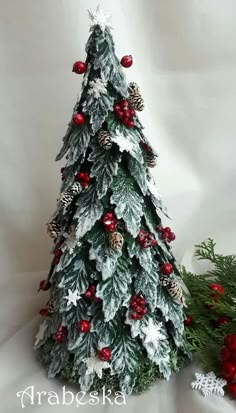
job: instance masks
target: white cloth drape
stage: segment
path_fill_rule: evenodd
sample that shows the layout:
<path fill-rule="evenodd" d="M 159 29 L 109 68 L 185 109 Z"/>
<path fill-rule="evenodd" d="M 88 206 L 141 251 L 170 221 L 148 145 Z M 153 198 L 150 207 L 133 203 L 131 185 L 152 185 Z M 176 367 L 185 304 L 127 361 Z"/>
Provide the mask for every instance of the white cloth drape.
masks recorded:
<path fill-rule="evenodd" d="M 34 333 L 39 320 L 33 318 L 45 301 L 45 296 L 36 292 L 41 273 L 49 267 L 51 242 L 47 237 L 44 224 L 54 210 L 59 189 L 61 164 L 55 164 L 54 160 L 80 88 L 81 78 L 71 73 L 73 61 L 85 59 L 84 46 L 88 36 L 87 8 L 96 8 L 96 0 L 0 0 L 0 88 L 1 92 L 0 117 L 1 128 L 0 175 L 1 198 L 0 203 L 0 260 L 1 264 L 0 363 L 1 369 L 0 380 L 1 412 L 19 411 L 20 405 L 15 393 L 33 385 L 36 391 L 61 389 L 61 382 L 48 381 L 31 348 Z M 142 90 L 147 109 L 140 116 L 146 128 L 146 135 L 160 155 L 159 165 L 153 173 L 173 220 L 170 224 L 178 236 L 173 249 L 178 259 L 189 267 L 195 266 L 192 245 L 210 236 L 215 238 L 220 252 L 235 253 L 236 214 L 235 167 L 236 72 L 236 5 L 234 0 L 119 0 L 115 1 L 101 0 L 102 8 L 112 13 L 117 55 L 133 54 L 134 66 L 126 71 L 129 80 L 138 82 Z M 162 383 L 144 395 L 128 400 L 127 411 L 140 411 L 168 413 L 235 412 L 235 404 L 227 399 L 213 397 L 206 400 L 197 392 L 191 390 L 190 385 L 195 367 L 191 366 L 168 383 Z M 50 406 L 45 402 L 43 406 L 31 405 L 27 411 L 63 411 L 64 406 Z M 87 405 L 79 408 L 89 411 L 95 407 Z M 108 406 L 96 406 L 101 412 Z M 111 406 L 112 412 L 123 407 Z M 68 406 L 73 411 L 77 406 Z"/>

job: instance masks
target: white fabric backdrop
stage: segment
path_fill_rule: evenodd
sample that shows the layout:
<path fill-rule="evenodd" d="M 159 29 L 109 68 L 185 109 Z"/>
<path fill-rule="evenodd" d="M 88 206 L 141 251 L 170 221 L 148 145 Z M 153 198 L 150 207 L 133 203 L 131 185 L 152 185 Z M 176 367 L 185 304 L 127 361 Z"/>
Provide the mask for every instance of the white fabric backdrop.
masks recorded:
<path fill-rule="evenodd" d="M 51 242 L 46 234 L 44 224 L 54 210 L 59 189 L 61 165 L 54 163 L 55 156 L 61 145 L 61 140 L 79 90 L 81 78 L 71 73 L 73 61 L 85 58 L 84 46 L 88 36 L 87 8 L 95 8 L 98 0 L 0 0 L 0 85 L 1 95 L 0 118 L 1 125 L 0 180 L 1 193 L 0 210 L 1 309 L 0 320 L 0 362 L 1 370 L 0 387 L 3 412 L 14 411 L 20 405 L 15 393 L 32 384 L 37 390 L 52 390 L 61 387 L 57 382 L 49 382 L 31 350 L 32 337 L 39 320 L 33 318 L 44 301 L 46 296 L 36 294 L 37 283 L 49 266 Z M 132 54 L 135 60 L 133 67 L 127 70 L 127 79 L 137 81 L 141 87 L 146 103 L 146 110 L 141 116 L 147 136 L 160 154 L 159 166 L 154 171 L 155 178 L 173 219 L 171 225 L 177 234 L 174 250 L 179 260 L 191 267 L 195 264 L 192 246 L 209 236 L 214 237 L 221 252 L 235 253 L 236 213 L 236 193 L 234 185 L 236 176 L 235 155 L 236 83 L 235 79 L 236 61 L 236 5 L 234 0 L 121 0 L 113 1 L 105 0 L 100 2 L 104 9 L 112 12 L 117 55 Z M 169 384 L 163 383 L 138 398 L 131 398 L 126 408 L 130 411 L 146 409 L 151 412 L 154 406 L 158 412 L 231 412 L 235 411 L 235 405 L 225 398 L 205 400 L 190 388 L 194 367 L 189 367 Z M 28 411 L 53 411 L 53 406 L 31 406 Z M 64 407 L 54 407 L 59 412 Z M 83 407 L 86 411 L 93 407 Z"/>

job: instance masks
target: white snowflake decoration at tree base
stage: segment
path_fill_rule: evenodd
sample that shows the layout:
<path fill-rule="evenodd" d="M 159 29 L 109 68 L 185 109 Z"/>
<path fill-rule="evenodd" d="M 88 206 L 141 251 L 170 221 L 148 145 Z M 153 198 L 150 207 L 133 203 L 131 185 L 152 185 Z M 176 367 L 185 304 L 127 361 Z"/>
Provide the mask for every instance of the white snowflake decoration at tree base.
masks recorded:
<path fill-rule="evenodd" d="M 96 373 L 99 378 L 102 378 L 103 370 L 104 369 L 110 368 L 110 364 L 108 362 L 100 360 L 100 359 L 93 354 L 92 356 L 83 360 L 87 367 L 86 374 Z"/>
<path fill-rule="evenodd" d="M 94 11 L 88 10 L 89 15 L 91 22 L 90 27 L 90 31 L 97 25 L 102 29 L 100 30 L 104 31 L 106 27 L 109 28 L 113 28 L 111 27 L 111 23 L 110 21 L 112 16 L 110 13 L 106 13 L 102 10 L 100 5 L 98 5 L 96 11 Z"/>
<path fill-rule="evenodd" d="M 210 372 L 205 375 L 200 373 L 195 373 L 196 380 L 195 381 L 191 383 L 192 388 L 196 390 L 200 390 L 202 394 L 206 397 L 213 394 L 221 396 L 224 396 L 224 392 L 223 388 L 227 383 L 227 381 L 223 379 L 219 378 L 218 379 L 214 373 L 215 372 Z"/>

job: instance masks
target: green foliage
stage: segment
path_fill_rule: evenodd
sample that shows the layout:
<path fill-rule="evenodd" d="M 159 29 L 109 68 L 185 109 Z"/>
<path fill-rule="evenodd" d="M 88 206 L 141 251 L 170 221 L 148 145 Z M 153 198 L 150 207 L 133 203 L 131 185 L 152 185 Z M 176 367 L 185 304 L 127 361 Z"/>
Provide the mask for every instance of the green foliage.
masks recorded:
<path fill-rule="evenodd" d="M 195 352 L 205 368 L 214 370 L 218 374 L 221 368 L 220 357 L 220 353 L 226 334 L 236 333 L 236 306 L 235 302 L 236 268 L 236 255 L 230 255 L 226 256 L 215 252 L 215 244 L 211 238 L 207 241 L 197 245 L 195 255 L 200 260 L 206 260 L 210 262 L 210 270 L 199 275 L 193 274 L 187 271 L 183 266 L 181 270 L 183 279 L 188 289 L 189 293 L 186 294 L 187 314 L 191 316 L 193 320 L 193 325 L 186 328 L 186 333 L 189 351 Z M 216 283 L 221 285 L 224 289 L 224 293 L 218 295 L 216 291 L 212 291 L 208 286 L 212 283 Z M 217 321 L 221 316 L 225 316 L 229 318 L 230 322 L 218 326 Z M 214 266 L 212 270 L 212 263 Z"/>

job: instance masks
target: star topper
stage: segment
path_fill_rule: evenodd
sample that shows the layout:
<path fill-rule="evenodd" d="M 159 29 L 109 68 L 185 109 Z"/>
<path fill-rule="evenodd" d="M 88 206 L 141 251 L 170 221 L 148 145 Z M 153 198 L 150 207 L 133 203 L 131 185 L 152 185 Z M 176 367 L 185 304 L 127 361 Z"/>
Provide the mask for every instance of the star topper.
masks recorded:
<path fill-rule="evenodd" d="M 99 4 L 96 9 L 95 11 L 88 10 L 88 12 L 91 22 L 90 26 L 90 30 L 92 30 L 96 25 L 100 26 L 101 30 L 104 31 L 106 27 L 111 28 L 111 23 L 110 21 L 112 16 L 111 13 L 105 13 L 101 8 L 100 4 Z"/>

